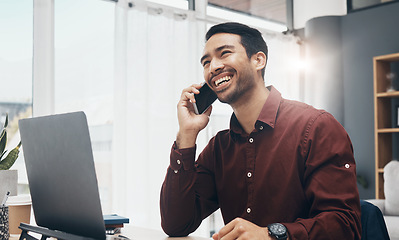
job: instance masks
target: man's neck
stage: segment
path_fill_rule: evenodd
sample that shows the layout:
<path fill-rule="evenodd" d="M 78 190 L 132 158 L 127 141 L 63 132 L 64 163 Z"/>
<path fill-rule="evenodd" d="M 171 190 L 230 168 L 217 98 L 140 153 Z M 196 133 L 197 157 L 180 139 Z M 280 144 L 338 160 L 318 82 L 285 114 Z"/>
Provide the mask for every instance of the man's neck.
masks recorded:
<path fill-rule="evenodd" d="M 233 110 L 240 124 L 246 133 L 249 134 L 254 130 L 255 124 L 266 101 L 269 95 L 269 91 L 266 87 L 262 86 L 262 87 L 259 86 L 254 88 L 254 91 L 248 96 L 243 96 L 237 104 L 232 105 Z"/>

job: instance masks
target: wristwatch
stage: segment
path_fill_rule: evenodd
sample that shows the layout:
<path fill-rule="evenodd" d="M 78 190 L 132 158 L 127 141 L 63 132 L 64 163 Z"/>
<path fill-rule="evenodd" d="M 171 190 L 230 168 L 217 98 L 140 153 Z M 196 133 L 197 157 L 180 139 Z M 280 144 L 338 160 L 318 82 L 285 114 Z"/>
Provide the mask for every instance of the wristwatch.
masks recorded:
<path fill-rule="evenodd" d="M 283 224 L 279 223 L 272 223 L 267 226 L 269 233 L 269 235 L 279 240 L 286 240 L 288 236 L 287 234 L 287 230 L 285 226 Z"/>

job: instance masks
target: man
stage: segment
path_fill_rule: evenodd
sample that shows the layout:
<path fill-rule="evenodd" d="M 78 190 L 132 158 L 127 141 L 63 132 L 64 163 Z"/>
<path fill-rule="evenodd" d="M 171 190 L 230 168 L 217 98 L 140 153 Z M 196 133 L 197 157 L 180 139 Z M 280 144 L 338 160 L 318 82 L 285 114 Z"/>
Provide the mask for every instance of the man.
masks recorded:
<path fill-rule="evenodd" d="M 196 141 L 197 135 L 208 123 L 211 112 L 211 108 L 201 115 L 194 114 L 192 102 L 195 102 L 194 94 L 198 94 L 200 85 L 196 84 L 184 89 L 177 107 L 178 111 L 179 130 L 170 155 L 170 164 L 161 192 L 161 216 L 163 229 L 169 236 L 184 236 L 196 230 L 202 220 L 220 207 L 226 225 L 218 232 L 212 236 L 216 239 L 360 239 L 360 204 L 356 181 L 355 164 L 351 142 L 343 127 L 328 113 L 299 102 L 283 99 L 278 91 L 272 87 L 264 87 L 264 71 L 267 59 L 267 47 L 259 31 L 238 23 L 225 23 L 211 27 L 206 36 L 206 43 L 201 60 L 203 67 L 206 84 L 217 94 L 219 100 L 230 105 L 234 111 L 230 123 L 230 129 L 222 131 L 213 137 L 195 162 Z"/>

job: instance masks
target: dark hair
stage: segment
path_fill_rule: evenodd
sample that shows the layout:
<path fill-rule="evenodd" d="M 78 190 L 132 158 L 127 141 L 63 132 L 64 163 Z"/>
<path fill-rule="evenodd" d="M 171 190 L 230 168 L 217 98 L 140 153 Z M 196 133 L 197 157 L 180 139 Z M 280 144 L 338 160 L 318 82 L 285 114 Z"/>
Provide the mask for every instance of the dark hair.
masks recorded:
<path fill-rule="evenodd" d="M 263 38 L 261 34 L 258 30 L 243 24 L 235 22 L 228 22 L 226 23 L 219 24 L 211 27 L 206 34 L 205 38 L 207 42 L 214 34 L 220 33 L 229 33 L 239 35 L 241 38 L 241 43 L 245 49 L 247 55 L 249 59 L 255 54 L 261 50 L 266 56 L 268 59 L 268 50 L 267 45 Z M 264 67 L 262 70 L 262 77 L 264 77 L 265 69 Z"/>

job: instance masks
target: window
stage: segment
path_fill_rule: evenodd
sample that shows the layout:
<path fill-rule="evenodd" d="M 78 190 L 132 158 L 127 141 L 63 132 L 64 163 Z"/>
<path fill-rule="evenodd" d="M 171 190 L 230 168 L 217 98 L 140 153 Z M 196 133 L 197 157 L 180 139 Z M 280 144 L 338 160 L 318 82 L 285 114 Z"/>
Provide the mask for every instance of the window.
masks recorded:
<path fill-rule="evenodd" d="M 245 13 L 249 15 L 264 19 L 278 23 L 286 24 L 287 19 L 286 4 L 286 0 L 268 0 L 266 1 L 252 0 L 236 1 L 220 0 L 208 0 L 208 5 L 220 7 L 238 12 Z"/>
<path fill-rule="evenodd" d="M 380 5 L 394 2 L 399 0 L 396 0 L 356 0 L 347 0 L 347 5 L 348 13 L 351 12 L 359 10 L 366 9 L 371 7 L 375 7 Z"/>
<path fill-rule="evenodd" d="M 103 212 L 109 212 L 112 205 L 111 199 L 112 189 L 112 148 L 113 106 L 114 42 L 114 16 L 115 6 L 113 2 L 93 0 L 55 0 L 54 5 L 55 62 L 54 66 L 55 80 L 55 113 L 63 113 L 77 111 L 84 111 L 87 117 L 89 126 L 102 206 Z"/>
<path fill-rule="evenodd" d="M 33 6 L 31 0 L 21 0 L 17 1 L 11 0 L 0 0 L 0 77 L 1 81 L 0 94 L 0 120 L 3 125 L 7 112 L 9 116 L 8 137 L 7 149 L 10 150 L 16 146 L 20 139 L 18 128 L 18 119 L 23 118 L 30 117 L 32 109 L 32 59 L 33 27 Z M 18 160 L 11 169 L 18 169 L 19 181 L 19 193 L 25 193 L 28 191 L 25 167 L 22 154 L 20 154 Z"/>
<path fill-rule="evenodd" d="M 188 10 L 189 8 L 189 1 L 185 0 L 148 0 L 146 1 L 155 3 L 172 7 L 179 9 Z"/>

